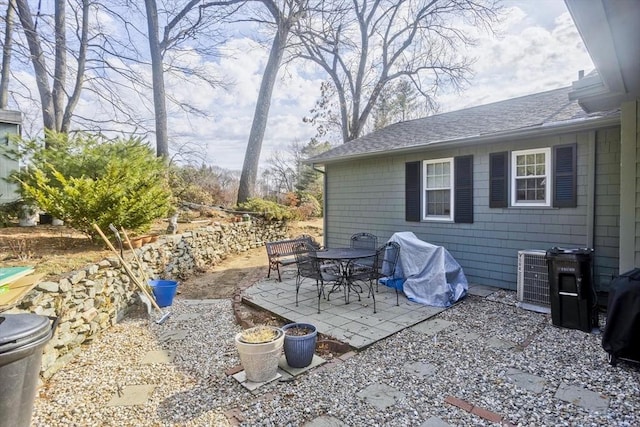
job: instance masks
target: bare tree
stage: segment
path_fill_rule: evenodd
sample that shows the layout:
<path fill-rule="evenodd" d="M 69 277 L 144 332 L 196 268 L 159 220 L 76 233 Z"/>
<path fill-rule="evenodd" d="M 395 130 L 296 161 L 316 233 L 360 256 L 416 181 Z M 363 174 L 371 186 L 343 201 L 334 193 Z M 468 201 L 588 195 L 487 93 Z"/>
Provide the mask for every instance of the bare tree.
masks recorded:
<path fill-rule="evenodd" d="M 267 10 L 269 17 L 264 18 L 262 22 L 267 23 L 275 28 L 275 32 L 269 53 L 269 57 L 263 74 L 244 160 L 238 193 L 238 203 L 244 202 L 253 195 L 258 171 L 259 160 L 276 77 L 284 55 L 291 29 L 298 21 L 303 16 L 310 10 L 307 0 L 258 0 Z"/>
<path fill-rule="evenodd" d="M 73 112 L 78 102 L 83 85 L 88 41 L 89 0 L 81 0 L 82 16 L 78 27 L 79 39 L 79 49 L 76 61 L 75 79 L 72 83 L 70 88 L 66 88 L 67 80 L 67 72 L 71 66 L 67 60 L 66 15 L 66 0 L 55 0 L 54 25 L 55 50 L 54 55 L 54 70 L 52 76 L 49 70 L 42 40 L 36 28 L 32 13 L 26 0 L 16 0 L 17 11 L 29 48 L 30 54 L 40 98 L 44 128 L 61 132 L 69 132 Z M 49 82 L 52 77 L 52 86 Z"/>
<path fill-rule="evenodd" d="M 347 142 L 360 136 L 384 87 L 390 82 L 400 78 L 410 79 L 421 94 L 432 99 L 440 86 L 447 85 L 459 88 L 464 84 L 471 71 L 472 60 L 459 53 L 463 47 L 474 42 L 460 26 L 463 21 L 492 31 L 492 26 L 498 19 L 498 0 L 335 0 L 334 6 L 324 9 L 322 19 L 310 15 L 293 30 L 299 40 L 297 56 L 315 62 L 329 75 L 335 87 L 340 111 L 343 141 Z M 350 2 L 351 7 L 342 7 Z"/>
<path fill-rule="evenodd" d="M 206 9 L 216 6 L 231 6 L 242 2 L 233 0 L 227 1 L 205 3 L 201 0 L 189 0 L 184 6 L 173 11 L 165 9 L 164 13 L 169 19 L 163 29 L 162 38 L 159 37 L 158 7 L 155 0 L 145 0 L 146 17 L 147 21 L 149 49 L 151 60 L 153 91 L 153 100 L 155 116 L 156 149 L 158 157 L 169 157 L 167 113 L 166 101 L 167 97 L 164 79 L 164 54 L 171 49 L 176 47 L 185 40 L 196 37 L 206 28 L 209 22 L 205 16 Z"/>
<path fill-rule="evenodd" d="M 8 104 L 8 91 L 10 72 L 11 53 L 13 34 L 15 4 L 15 0 L 8 0 L 7 9 L 5 17 L 5 35 L 3 47 L 2 66 L 0 73 L 0 108 L 6 109 Z"/>

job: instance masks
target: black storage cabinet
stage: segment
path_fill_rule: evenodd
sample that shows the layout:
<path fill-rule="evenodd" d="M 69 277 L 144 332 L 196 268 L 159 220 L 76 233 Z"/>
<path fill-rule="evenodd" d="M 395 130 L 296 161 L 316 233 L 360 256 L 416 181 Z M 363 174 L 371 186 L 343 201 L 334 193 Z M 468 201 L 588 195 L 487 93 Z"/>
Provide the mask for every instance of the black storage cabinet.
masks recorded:
<path fill-rule="evenodd" d="M 0 427 L 30 427 L 33 406 L 41 364 L 43 348 L 51 338 L 57 322 L 51 323 L 49 318 L 34 314 L 0 314 Z"/>
<path fill-rule="evenodd" d="M 592 264 L 593 256 L 593 249 L 585 248 L 569 249 L 553 247 L 546 252 L 546 259 L 549 273 L 550 299 L 552 322 L 555 326 L 591 332 L 598 325 L 597 308 L 597 300 L 593 284 Z"/>

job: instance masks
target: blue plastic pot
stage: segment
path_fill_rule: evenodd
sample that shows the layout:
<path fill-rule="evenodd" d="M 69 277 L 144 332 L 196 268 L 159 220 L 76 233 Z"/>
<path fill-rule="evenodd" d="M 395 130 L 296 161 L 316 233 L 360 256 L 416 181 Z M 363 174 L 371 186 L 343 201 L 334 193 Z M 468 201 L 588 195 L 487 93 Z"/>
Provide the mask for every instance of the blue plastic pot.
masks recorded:
<path fill-rule="evenodd" d="M 317 338 L 317 330 L 314 325 L 306 323 L 291 323 L 281 327 L 285 334 L 284 339 L 284 351 L 287 363 L 290 367 L 297 368 L 303 368 L 309 366 L 311 363 L 314 355 Z M 295 327 L 305 328 L 309 329 L 313 332 L 302 336 L 296 336 L 287 334 L 287 330 Z"/>
<path fill-rule="evenodd" d="M 154 296 L 159 307 L 166 307 L 171 305 L 176 294 L 177 290 L 178 282 L 170 280 L 150 280 L 149 283 L 152 289 Z"/>

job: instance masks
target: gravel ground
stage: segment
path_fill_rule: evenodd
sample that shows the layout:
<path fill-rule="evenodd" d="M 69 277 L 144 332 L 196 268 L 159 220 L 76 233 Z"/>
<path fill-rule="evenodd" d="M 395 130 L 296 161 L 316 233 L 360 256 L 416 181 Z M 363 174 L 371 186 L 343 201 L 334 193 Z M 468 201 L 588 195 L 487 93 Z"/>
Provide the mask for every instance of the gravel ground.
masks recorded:
<path fill-rule="evenodd" d="M 321 415 L 331 416 L 353 426 L 420 426 L 431 417 L 438 417 L 451 425 L 496 425 L 444 401 L 449 395 L 496 413 L 515 425 L 532 426 L 551 425 L 640 426 L 640 372 L 637 365 L 623 362 L 616 367 L 609 366 L 598 335 L 553 327 L 549 316 L 515 308 L 515 292 L 501 291 L 486 299 L 472 296 L 436 317 L 456 324 L 431 337 L 409 328 L 328 369 L 316 369 L 289 382 L 276 382 L 262 387 L 252 395 L 224 372 L 240 363 L 232 340 L 239 327 L 234 323 L 229 300 L 215 300 L 207 306 L 194 306 L 177 299 L 171 309 L 174 315 L 162 326 L 143 319 L 126 320 L 98 338 L 76 359 L 44 385 L 35 403 L 33 426 L 65 426 L 69 425 L 142 426 L 171 425 L 200 426 L 228 425 L 224 412 L 237 408 L 245 425 L 284 426 L 302 425 Z M 557 399 L 554 394 L 561 384 L 586 388 L 609 399 L 608 410 L 598 413 Z M 122 386 L 136 384 L 157 384 L 147 404 L 142 406 L 116 407 L 106 405 Z M 358 393 L 371 386 L 387 386 L 395 390 L 396 404 L 380 410 L 365 401 Z M 507 375 L 513 369 L 528 372 L 544 379 L 544 387 L 539 394 L 519 388 Z M 139 362 L 146 352 L 162 348 L 176 351 L 175 363 L 165 365 L 143 365 Z M 161 343 L 162 333 L 177 328 L 188 330 L 186 339 Z M 418 364 L 429 367 L 432 373 L 423 377 L 410 368 Z M 497 339 L 513 348 L 496 348 L 487 344 Z M 177 322 L 177 316 L 190 313 L 198 314 L 193 319 Z"/>

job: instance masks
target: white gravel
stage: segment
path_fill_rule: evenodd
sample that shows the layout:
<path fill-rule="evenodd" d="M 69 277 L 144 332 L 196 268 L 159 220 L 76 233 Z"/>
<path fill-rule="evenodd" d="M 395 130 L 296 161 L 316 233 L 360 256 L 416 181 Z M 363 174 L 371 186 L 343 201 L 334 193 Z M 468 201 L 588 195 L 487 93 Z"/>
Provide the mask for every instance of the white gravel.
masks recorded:
<path fill-rule="evenodd" d="M 353 426 L 419 426 L 433 416 L 453 425 L 494 425 L 485 419 L 445 402 L 445 398 L 451 396 L 496 413 L 512 424 L 527 426 L 553 425 L 640 426 L 640 373 L 637 365 L 622 362 L 616 367 L 609 366 L 600 344 L 601 335 L 552 327 L 550 316 L 515 308 L 513 292 L 501 291 L 486 299 L 472 296 L 436 317 L 456 324 L 432 337 L 410 328 L 376 344 L 330 369 L 316 369 L 289 382 L 275 382 L 250 393 L 224 371 L 240 363 L 232 340 L 239 327 L 234 323 L 229 300 L 217 300 L 208 305 L 188 305 L 178 298 L 170 309 L 174 313 L 163 326 L 144 320 L 126 320 L 98 338 L 42 388 L 35 404 L 33 426 L 149 426 L 164 425 L 205 426 L 228 425 L 224 413 L 237 407 L 245 425 L 284 426 L 302 425 L 321 415 L 327 415 Z M 554 395 L 561 384 L 585 388 L 609 399 L 608 409 L 601 413 L 559 399 Z M 139 406 L 107 406 L 108 401 L 125 385 L 156 384 L 147 404 Z M 357 394 L 373 384 L 383 384 L 397 391 L 396 404 L 378 410 Z M 544 386 L 540 394 L 520 388 L 506 374 L 512 368 L 543 378 Z M 175 363 L 146 365 L 140 363 L 146 352 L 162 348 L 177 352 Z M 158 340 L 162 333 L 174 329 L 187 329 L 187 338 L 163 343 Z M 424 378 L 407 368 L 416 362 L 429 364 L 436 370 L 432 376 Z M 493 348 L 486 343 L 493 339 L 512 344 L 513 348 Z M 179 314 L 198 313 L 192 320 L 177 321 Z"/>

